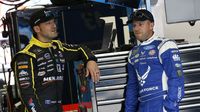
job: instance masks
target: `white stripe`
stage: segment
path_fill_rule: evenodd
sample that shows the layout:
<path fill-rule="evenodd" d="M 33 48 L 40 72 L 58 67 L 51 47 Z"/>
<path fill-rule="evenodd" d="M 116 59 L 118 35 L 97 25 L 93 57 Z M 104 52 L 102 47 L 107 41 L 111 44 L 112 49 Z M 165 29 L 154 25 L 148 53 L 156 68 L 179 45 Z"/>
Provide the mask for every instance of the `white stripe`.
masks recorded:
<path fill-rule="evenodd" d="M 128 62 L 131 63 L 130 57 L 131 57 L 132 50 L 130 50 L 128 57 Z"/>
<path fill-rule="evenodd" d="M 175 41 L 168 41 L 164 43 L 163 42 L 163 46 L 161 42 L 161 46 L 158 47 L 159 51 L 159 59 L 162 65 L 162 61 L 161 57 L 162 53 L 163 53 L 169 49 L 176 48 L 174 49 L 178 49 L 177 45 L 175 45 L 177 44 L 173 42 Z M 159 49 L 159 47 L 160 47 L 160 48 Z"/>
<path fill-rule="evenodd" d="M 162 45 L 159 51 L 159 55 L 160 55 L 169 49 L 176 48 L 177 49 L 178 48 L 176 44 L 177 43 L 175 43 L 172 41 L 166 41 L 168 42 L 164 43 L 164 45 Z"/>
<path fill-rule="evenodd" d="M 168 90 L 168 84 L 167 86 L 168 77 L 167 77 L 165 72 L 163 70 L 162 79 L 162 85 L 163 91 Z"/>

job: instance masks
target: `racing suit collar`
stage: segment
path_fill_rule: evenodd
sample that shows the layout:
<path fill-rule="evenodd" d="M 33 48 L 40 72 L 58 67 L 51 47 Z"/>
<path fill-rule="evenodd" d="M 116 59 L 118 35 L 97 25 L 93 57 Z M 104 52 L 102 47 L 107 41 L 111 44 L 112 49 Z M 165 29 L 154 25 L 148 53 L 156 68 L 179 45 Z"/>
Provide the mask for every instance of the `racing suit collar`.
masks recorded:
<path fill-rule="evenodd" d="M 153 41 L 157 38 L 159 37 L 156 35 L 155 36 L 155 32 L 152 36 L 153 37 L 151 37 L 147 40 L 142 42 L 141 45 L 146 45 L 152 42 Z"/>
<path fill-rule="evenodd" d="M 30 41 L 31 44 L 34 44 L 43 48 L 47 48 L 52 46 L 52 42 L 48 43 L 45 43 L 40 41 L 33 36 Z"/>

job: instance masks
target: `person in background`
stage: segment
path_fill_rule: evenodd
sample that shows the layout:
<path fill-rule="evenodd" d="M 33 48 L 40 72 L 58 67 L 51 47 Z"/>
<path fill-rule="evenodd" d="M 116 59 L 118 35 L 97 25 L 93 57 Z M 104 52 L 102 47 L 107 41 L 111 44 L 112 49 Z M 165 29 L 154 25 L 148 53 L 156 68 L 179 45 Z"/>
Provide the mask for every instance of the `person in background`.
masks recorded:
<path fill-rule="evenodd" d="M 12 60 L 11 65 L 14 71 L 16 79 L 18 90 L 22 104 L 25 106 L 25 112 L 62 112 L 62 101 L 63 75 L 69 75 L 64 72 L 66 62 L 77 60 L 82 60 L 86 65 L 86 76 L 90 75 L 93 81 L 96 82 L 99 80 L 100 72 L 97 63 L 96 64 L 97 59 L 91 51 L 86 46 L 78 45 L 73 45 L 62 43 L 58 40 L 54 40 L 58 35 L 57 28 L 54 15 L 50 10 L 44 9 L 34 12 L 31 16 L 30 21 L 30 25 L 33 31 L 33 36 L 28 45 L 23 49 L 16 54 Z"/>
<path fill-rule="evenodd" d="M 180 55 L 179 51 L 175 42 L 169 39 L 161 38 L 155 35 L 153 28 L 154 28 L 154 19 L 152 13 L 144 9 L 134 11 L 127 23 L 131 23 L 133 26 L 133 31 L 137 40 L 140 41 L 139 45 L 133 47 L 129 54 L 128 61 L 128 81 L 126 89 L 125 108 L 125 112 L 179 112 L 179 104 L 184 95 L 184 77 Z"/>

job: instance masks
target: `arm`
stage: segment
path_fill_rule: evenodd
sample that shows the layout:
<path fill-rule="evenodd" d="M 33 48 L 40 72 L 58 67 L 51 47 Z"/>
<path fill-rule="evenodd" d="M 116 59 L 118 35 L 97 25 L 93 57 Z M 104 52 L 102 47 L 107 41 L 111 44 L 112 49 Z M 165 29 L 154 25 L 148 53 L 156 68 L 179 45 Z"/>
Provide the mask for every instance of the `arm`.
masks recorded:
<path fill-rule="evenodd" d="M 125 104 L 125 112 L 135 112 L 137 111 L 138 103 L 138 94 L 139 90 L 138 85 L 138 81 L 136 73 L 133 65 L 129 63 L 131 62 L 129 61 L 127 66 L 128 68 L 128 82 L 126 87 L 126 91 Z"/>
<path fill-rule="evenodd" d="M 84 62 L 85 64 L 86 62 L 86 76 L 90 75 L 93 81 L 94 82 L 95 82 L 99 81 L 100 73 L 97 63 L 96 64 L 97 59 L 91 51 L 90 49 L 85 46 L 81 45 L 81 46 L 76 45 L 72 45 L 64 44 L 64 50 L 66 51 L 65 56 L 66 56 L 68 60 L 83 60 Z"/>
<path fill-rule="evenodd" d="M 36 93 L 35 85 L 34 74 L 34 65 L 33 58 L 29 56 L 25 55 L 17 55 L 17 57 L 13 59 L 11 64 L 13 71 L 14 69 L 15 79 L 17 84 L 18 90 L 19 94 L 18 92 L 20 98 L 22 102 L 28 110 L 28 112 L 44 112 L 41 107 L 40 104 L 39 99 Z"/>
<path fill-rule="evenodd" d="M 168 92 L 164 102 L 164 105 L 167 110 L 174 110 L 178 109 L 178 105 L 182 98 L 183 98 L 184 94 L 184 77 L 181 60 L 180 58 L 180 54 L 178 50 L 177 45 L 172 41 L 168 41 L 160 48 L 159 52 L 160 52 L 161 61 L 163 65 L 163 67 L 168 78 L 167 82 L 168 88 Z"/>
<path fill-rule="evenodd" d="M 63 44 L 63 47 L 65 52 L 65 56 L 66 56 L 68 61 L 75 60 L 83 60 L 85 63 L 91 60 L 96 61 L 97 61 L 97 59 L 94 55 L 89 48 L 83 45 L 75 45 L 67 44 Z"/>

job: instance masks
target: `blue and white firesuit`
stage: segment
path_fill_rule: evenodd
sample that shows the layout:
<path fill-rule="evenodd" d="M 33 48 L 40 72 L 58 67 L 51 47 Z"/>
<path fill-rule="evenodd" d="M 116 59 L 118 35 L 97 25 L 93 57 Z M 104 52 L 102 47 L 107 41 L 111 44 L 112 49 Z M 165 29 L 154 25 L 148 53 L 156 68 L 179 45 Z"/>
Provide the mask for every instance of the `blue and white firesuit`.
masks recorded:
<path fill-rule="evenodd" d="M 184 79 L 182 65 L 178 48 L 174 41 L 168 39 L 160 38 L 154 35 L 146 41 L 142 42 L 139 46 L 136 46 L 130 51 L 128 59 L 128 81 L 126 94 L 126 98 L 125 102 L 126 112 L 179 112 L 179 103 L 184 95 Z"/>

